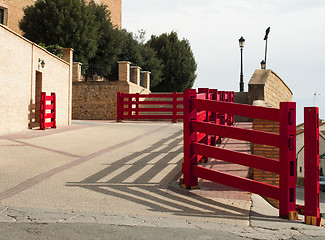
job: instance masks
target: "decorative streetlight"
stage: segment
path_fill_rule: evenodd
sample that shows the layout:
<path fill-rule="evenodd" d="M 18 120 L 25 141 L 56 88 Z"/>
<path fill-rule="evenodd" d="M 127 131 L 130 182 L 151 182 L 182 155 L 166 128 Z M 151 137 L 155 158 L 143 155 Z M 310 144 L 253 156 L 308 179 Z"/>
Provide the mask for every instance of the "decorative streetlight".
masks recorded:
<path fill-rule="evenodd" d="M 267 45 L 268 35 L 270 31 L 270 27 L 269 26 L 266 30 L 266 31 L 264 38 L 265 42 L 266 40 L 265 47 L 265 57 L 264 62 L 265 66 L 264 70 L 266 68 L 266 64 L 267 52 Z"/>
<path fill-rule="evenodd" d="M 261 69 L 265 69 L 266 68 L 266 64 L 264 60 L 262 60 L 260 64 L 261 64 Z"/>
<path fill-rule="evenodd" d="M 240 92 L 244 92 L 244 88 L 243 73 L 243 51 L 245 40 L 242 36 L 239 40 L 239 45 L 241 53 L 241 65 L 240 80 Z"/>

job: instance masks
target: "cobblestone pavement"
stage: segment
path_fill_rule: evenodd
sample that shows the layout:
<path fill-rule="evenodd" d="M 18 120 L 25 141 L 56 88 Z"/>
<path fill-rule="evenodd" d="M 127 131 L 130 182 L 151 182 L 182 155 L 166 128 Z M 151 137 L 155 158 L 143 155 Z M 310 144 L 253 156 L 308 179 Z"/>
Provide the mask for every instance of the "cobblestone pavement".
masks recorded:
<path fill-rule="evenodd" d="M 92 121 L 74 121 L 72 126 L 42 131 L 32 130 L 21 133 L 0 136 L 0 227 L 5 233 L 17 228 L 17 236 L 11 239 L 17 239 L 25 234 L 30 237 L 46 236 L 46 232 L 56 231 L 71 239 L 102 239 L 109 239 L 104 237 L 92 238 L 91 226 L 98 227 L 98 231 L 105 235 L 109 229 L 115 232 L 118 237 L 131 239 L 124 232 L 135 232 L 134 239 L 152 239 L 152 233 L 164 229 L 174 233 L 179 232 L 179 239 L 195 238 L 210 239 L 251 239 L 286 239 L 290 237 L 319 236 L 322 228 L 314 228 L 298 223 L 298 227 L 289 225 L 276 231 L 271 226 L 264 227 L 267 222 L 282 226 L 282 220 L 276 217 L 276 210 L 272 209 L 264 213 L 264 201 L 253 195 L 253 207 L 250 193 L 200 180 L 200 189 L 191 191 L 181 189 L 178 183 L 183 155 L 182 134 L 182 123 L 173 124 L 165 122 L 146 123 L 142 122 L 129 122 L 123 123 Z M 211 160 L 205 166 L 211 168 L 245 177 L 247 173 L 247 168 L 217 160 Z M 249 151 L 249 145 L 244 142 L 225 140 L 219 147 L 229 148 L 245 152 Z M 171 238 L 168 234 L 160 234 L 158 240 Z M 74 228 L 79 229 L 79 236 L 76 231 L 68 231 Z M 198 230 L 196 234 L 188 234 L 194 229 Z M 148 232 L 147 236 L 139 234 L 141 231 Z M 250 124 L 239 126 L 249 128 Z M 128 226 L 127 231 L 120 226 Z M 271 217 L 267 214 L 275 211 Z M 217 238 L 218 234 L 225 238 Z"/>

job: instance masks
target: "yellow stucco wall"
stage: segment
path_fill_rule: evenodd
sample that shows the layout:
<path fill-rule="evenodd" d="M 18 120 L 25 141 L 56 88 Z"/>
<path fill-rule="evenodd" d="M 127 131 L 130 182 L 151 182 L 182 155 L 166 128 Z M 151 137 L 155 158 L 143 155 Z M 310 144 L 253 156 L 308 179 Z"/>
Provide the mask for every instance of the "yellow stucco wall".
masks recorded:
<path fill-rule="evenodd" d="M 0 0 L 0 8 L 4 9 L 5 11 L 5 20 L 4 25 L 8 26 L 9 28 L 17 33 L 22 34 L 22 33 L 19 28 L 19 22 L 23 16 L 24 15 L 23 10 L 24 7 L 31 5 L 35 3 L 35 0 Z M 122 27 L 122 0 L 97 0 L 96 3 L 102 3 L 108 6 L 109 9 L 111 13 L 111 19 L 112 23 L 120 28 Z"/>
<path fill-rule="evenodd" d="M 70 64 L 63 60 L 58 58 L 37 45 L 24 38 L 5 27 L 0 26 L 0 56 L 0 90 L 0 134 L 25 130 L 35 126 L 35 108 L 39 107 L 35 105 L 35 83 L 37 70 L 42 74 L 42 91 L 51 92 L 56 92 L 57 96 L 57 126 L 69 125 L 70 119 L 70 109 L 71 95 L 70 93 L 71 87 Z M 44 69 L 39 65 L 39 59 L 44 59 L 45 65 Z"/>
<path fill-rule="evenodd" d="M 22 33 L 19 29 L 19 25 L 18 24 L 20 20 L 23 16 L 24 15 L 23 11 L 23 7 L 25 7 L 33 4 L 36 2 L 33 0 L 0 0 L 0 8 L 6 9 L 5 10 L 5 20 L 4 25 L 8 26 L 10 29 L 18 33 Z"/>

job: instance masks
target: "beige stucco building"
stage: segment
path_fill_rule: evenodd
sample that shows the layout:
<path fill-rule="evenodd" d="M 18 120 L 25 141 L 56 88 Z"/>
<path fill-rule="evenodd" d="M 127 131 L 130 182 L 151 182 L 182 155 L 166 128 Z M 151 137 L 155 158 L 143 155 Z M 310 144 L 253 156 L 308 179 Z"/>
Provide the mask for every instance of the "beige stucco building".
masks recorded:
<path fill-rule="evenodd" d="M 22 131 L 30 128 L 39 127 L 39 120 L 38 116 L 39 112 L 40 92 L 47 92 L 47 95 L 54 91 L 57 96 L 57 110 L 56 119 L 58 127 L 70 124 L 71 118 L 71 103 L 72 81 L 72 49 L 64 49 L 64 58 L 60 59 L 34 43 L 28 40 L 6 27 L 0 25 L 0 54 L 2 57 L 0 60 L 0 134 L 4 134 L 12 132 Z M 42 61 L 45 63 L 44 67 L 40 66 Z"/>
<path fill-rule="evenodd" d="M 0 0 L 0 23 L 4 25 L 9 27 L 9 28 L 17 33 L 21 34 L 19 27 L 19 22 L 24 15 L 23 10 L 24 7 L 34 4 L 37 1 L 33 0 Z M 103 4 L 107 5 L 111 13 L 111 20 L 114 25 L 120 28 L 122 27 L 122 0 L 95 0 L 95 2 L 99 4 L 103 3 Z"/>
<path fill-rule="evenodd" d="M 297 179 L 301 186 L 302 182 L 303 184 L 304 174 L 304 125 L 302 124 L 298 127 L 301 129 L 298 129 L 296 139 L 296 149 L 297 169 Z M 324 157 L 325 151 L 325 122 L 323 122 L 319 124 L 319 155 L 323 155 Z M 320 171 L 321 175 L 325 175 L 325 160 L 324 158 L 320 158 Z"/>

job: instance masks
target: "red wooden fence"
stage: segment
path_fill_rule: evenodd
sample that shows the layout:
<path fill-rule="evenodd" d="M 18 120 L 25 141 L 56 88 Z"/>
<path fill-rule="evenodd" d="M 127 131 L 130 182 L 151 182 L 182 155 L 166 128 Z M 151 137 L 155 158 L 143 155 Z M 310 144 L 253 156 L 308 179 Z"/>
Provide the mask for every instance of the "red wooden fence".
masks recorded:
<path fill-rule="evenodd" d="M 195 90 L 187 90 L 184 94 L 184 159 L 182 171 L 183 171 L 183 187 L 188 188 L 196 187 L 198 184 L 198 178 L 202 178 L 236 188 L 255 193 L 268 197 L 279 200 L 279 215 L 284 218 L 296 219 L 297 215 L 295 202 L 296 198 L 296 134 L 295 103 L 291 102 L 281 103 L 280 109 L 266 108 L 218 101 L 207 99 L 201 94 L 197 94 Z M 197 165 L 198 158 L 207 158 L 209 157 L 268 171 L 280 174 L 280 186 L 275 186 L 209 169 Z M 211 136 L 209 135 L 227 137 L 262 144 L 274 146 L 280 148 L 280 159 L 278 160 L 246 154 L 218 148 L 202 141 L 202 137 Z M 222 121 L 218 122 L 212 123 L 201 117 L 203 111 L 210 116 L 217 115 L 221 116 L 234 115 L 277 121 L 280 123 L 280 134 L 242 129 L 230 126 L 230 124 L 220 125 Z"/>
<path fill-rule="evenodd" d="M 55 93 L 51 93 L 51 95 L 47 97 L 45 92 L 42 92 L 41 94 L 40 109 L 40 128 L 41 130 L 45 130 L 47 128 L 56 128 L 56 95 Z"/>
<path fill-rule="evenodd" d="M 304 110 L 304 157 L 305 179 L 305 186 L 304 190 L 305 200 L 305 223 L 311 225 L 320 226 L 322 221 L 320 215 L 320 211 L 319 178 L 320 174 L 319 165 L 319 113 L 317 107 L 305 107 Z"/>
<path fill-rule="evenodd" d="M 175 122 L 180 119 L 183 119 L 183 93 L 179 93 L 175 92 L 174 93 L 148 94 L 129 94 L 118 92 L 117 95 L 117 121 L 128 119 L 133 120 L 148 120 L 152 119 L 161 120 L 171 120 Z M 206 93 L 210 99 L 230 102 L 234 102 L 234 92 L 219 91 L 215 89 L 202 88 L 198 90 L 201 93 Z M 219 121 L 224 124 L 231 124 L 233 121 L 233 115 L 219 114 L 214 114 L 207 116 L 205 116 L 213 121 Z"/>

